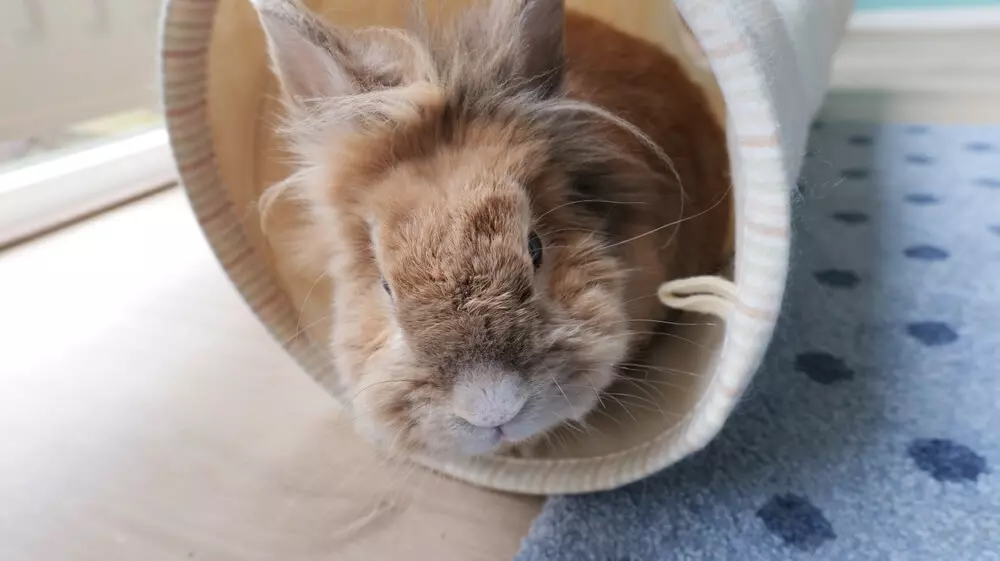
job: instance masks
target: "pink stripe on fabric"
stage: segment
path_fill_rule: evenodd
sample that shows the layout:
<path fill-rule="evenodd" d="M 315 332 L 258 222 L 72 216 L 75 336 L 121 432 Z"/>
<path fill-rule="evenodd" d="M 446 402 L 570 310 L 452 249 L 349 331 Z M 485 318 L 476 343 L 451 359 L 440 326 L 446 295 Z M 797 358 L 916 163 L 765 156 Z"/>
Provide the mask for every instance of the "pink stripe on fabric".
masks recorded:
<path fill-rule="evenodd" d="M 745 146 L 754 147 L 777 147 L 781 145 L 776 131 L 772 133 L 764 135 L 763 134 L 751 135 L 741 135 L 739 138 L 740 143 Z"/>
<path fill-rule="evenodd" d="M 186 30 L 193 31 L 201 31 L 206 32 L 211 30 L 215 22 L 209 19 L 200 18 L 196 20 L 186 21 L 181 20 L 172 22 L 170 26 L 170 37 L 173 38 L 179 35 L 178 31 Z"/>
<path fill-rule="evenodd" d="M 214 153 L 208 153 L 208 154 L 199 159 L 179 165 L 179 168 L 182 173 L 188 173 L 194 170 L 196 170 L 213 162 L 214 160 Z"/>
<path fill-rule="evenodd" d="M 777 223 L 784 223 L 788 213 L 787 205 L 769 203 L 758 201 L 748 201 L 746 211 L 748 215 L 752 215 L 763 221 L 768 220 L 773 220 Z"/>
<path fill-rule="evenodd" d="M 744 223 L 744 227 L 748 230 L 764 236 L 782 238 L 787 238 L 789 234 L 786 221 L 777 222 L 776 220 L 774 224 L 766 224 L 757 219 L 757 217 L 753 217 L 747 219 Z"/>
<path fill-rule="evenodd" d="M 181 128 L 179 128 L 171 138 L 175 147 L 179 148 L 186 147 L 193 144 L 197 141 L 203 143 L 207 146 L 211 147 L 211 138 L 206 136 L 207 129 L 200 125 L 189 124 Z"/>
<path fill-rule="evenodd" d="M 210 210 L 203 210 L 203 212 L 199 213 L 199 218 L 202 223 L 207 226 L 208 225 L 224 215 L 232 207 L 227 200 L 223 199 L 218 205 L 218 207 Z M 201 205 L 205 205 L 204 201 Z"/>
<path fill-rule="evenodd" d="M 222 266 L 225 270 L 229 270 L 239 262 L 251 256 L 253 249 L 248 243 L 245 246 L 239 249 L 236 253 L 222 257 Z"/>
<path fill-rule="evenodd" d="M 769 323 L 774 323 L 777 319 L 777 314 L 775 310 L 768 308 L 759 308 L 746 303 L 742 299 L 737 301 L 737 309 L 745 315 L 752 319 Z"/>
<path fill-rule="evenodd" d="M 166 114 L 168 118 L 182 117 L 191 113 L 205 108 L 207 104 L 206 100 L 202 96 L 202 98 L 187 105 L 177 107 L 173 107 L 167 110 Z"/>
<path fill-rule="evenodd" d="M 204 137 L 207 131 L 203 128 L 199 128 L 198 132 L 203 133 L 200 135 L 189 135 L 185 134 L 186 138 L 178 140 L 174 142 L 174 152 L 179 159 L 185 162 L 201 159 L 206 155 L 212 153 L 212 140 Z"/>
<path fill-rule="evenodd" d="M 742 40 L 735 40 L 710 49 L 706 49 L 705 52 L 708 57 L 712 59 L 722 59 L 747 52 L 747 48 Z"/>
<path fill-rule="evenodd" d="M 206 188 L 217 183 L 217 169 L 213 166 L 206 166 L 187 172 L 185 176 L 185 184 L 190 186 L 190 191 L 196 191 L 198 192 L 189 194 L 193 201 L 197 201 L 209 196 L 211 196 L 211 188 Z"/>
<path fill-rule="evenodd" d="M 185 59 L 203 57 L 207 54 L 207 48 L 201 47 L 203 48 L 189 49 L 163 50 L 161 54 L 164 59 Z"/>
<path fill-rule="evenodd" d="M 189 14 L 184 14 L 185 10 L 199 14 L 193 17 L 196 17 L 202 19 L 205 17 L 204 11 L 210 10 L 214 10 L 218 0 L 175 0 L 177 13 L 179 17 L 185 17 Z"/>

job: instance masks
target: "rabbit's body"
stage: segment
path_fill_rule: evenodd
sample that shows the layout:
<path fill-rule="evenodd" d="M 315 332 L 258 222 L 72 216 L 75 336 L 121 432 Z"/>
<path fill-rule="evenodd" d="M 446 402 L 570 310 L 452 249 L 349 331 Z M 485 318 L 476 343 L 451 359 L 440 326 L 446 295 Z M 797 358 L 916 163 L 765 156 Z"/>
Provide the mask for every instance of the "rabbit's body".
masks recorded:
<path fill-rule="evenodd" d="M 477 455 L 532 438 L 568 420 L 582 420 L 615 377 L 618 365 L 640 349 L 668 314 L 655 297 L 659 284 L 675 277 L 708 272 L 720 266 L 728 216 L 728 172 L 724 138 L 702 95 L 677 63 L 654 47 L 580 14 L 564 14 L 561 0 L 498 0 L 487 11 L 471 13 L 452 35 L 416 35 L 386 30 L 334 31 L 290 0 L 258 0 L 275 68 L 285 90 L 289 112 L 288 140 L 302 162 L 290 184 L 312 210 L 311 234 L 300 243 L 323 245 L 334 287 L 332 352 L 361 432 L 391 448 Z"/>

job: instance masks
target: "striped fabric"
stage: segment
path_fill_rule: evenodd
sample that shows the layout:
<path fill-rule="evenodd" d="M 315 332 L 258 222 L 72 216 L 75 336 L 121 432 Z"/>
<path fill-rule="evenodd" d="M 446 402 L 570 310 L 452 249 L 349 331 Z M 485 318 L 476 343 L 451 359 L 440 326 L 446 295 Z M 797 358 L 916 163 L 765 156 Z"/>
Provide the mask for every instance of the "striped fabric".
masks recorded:
<path fill-rule="evenodd" d="M 471 483 L 496 489 L 533 494 L 571 493 L 614 488 L 658 471 L 706 445 L 716 435 L 754 373 L 768 343 L 781 303 L 788 264 L 789 233 L 789 191 L 801 163 L 809 123 L 822 98 L 832 55 L 844 31 L 852 0 L 675 0 L 678 9 L 702 47 L 722 89 L 728 112 L 728 140 L 732 163 L 736 211 L 735 300 L 729 308 L 724 340 L 710 369 L 711 384 L 682 422 L 640 445 L 597 457 L 544 459 L 490 458 L 450 461 L 427 457 L 415 458 L 419 463 Z M 256 253 L 229 198 L 216 162 L 207 112 L 207 71 L 214 17 L 219 0 L 167 0 L 163 22 L 161 56 L 163 94 L 171 144 L 189 201 L 218 259 L 253 311 L 310 375 L 328 389 L 330 359 L 324 348 L 299 335 L 298 314 L 263 257 Z"/>
<path fill-rule="evenodd" d="M 717 434 L 757 368 L 769 342 L 780 309 L 788 267 L 790 238 L 790 191 L 802 163 L 809 125 L 825 94 L 832 56 L 845 30 L 852 7 L 852 0 L 676 0 L 676 5 L 704 51 L 726 101 L 729 144 L 736 202 L 735 305 L 727 318 L 726 337 L 715 368 L 713 383 L 693 412 L 681 448 L 682 456 L 702 448 Z M 659 457 L 655 451 L 649 452 L 654 464 Z"/>

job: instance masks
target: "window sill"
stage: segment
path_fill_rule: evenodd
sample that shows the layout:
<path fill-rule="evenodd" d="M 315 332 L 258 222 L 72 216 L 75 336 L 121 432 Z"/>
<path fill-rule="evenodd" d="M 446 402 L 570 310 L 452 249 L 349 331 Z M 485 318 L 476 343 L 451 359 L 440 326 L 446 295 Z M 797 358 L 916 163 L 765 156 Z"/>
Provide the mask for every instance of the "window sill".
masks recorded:
<path fill-rule="evenodd" d="M 10 245 L 127 201 L 150 193 L 176 183 L 177 174 L 170 150 L 166 131 L 160 128 L 118 140 L 56 156 L 0 174 L 0 247 Z"/>

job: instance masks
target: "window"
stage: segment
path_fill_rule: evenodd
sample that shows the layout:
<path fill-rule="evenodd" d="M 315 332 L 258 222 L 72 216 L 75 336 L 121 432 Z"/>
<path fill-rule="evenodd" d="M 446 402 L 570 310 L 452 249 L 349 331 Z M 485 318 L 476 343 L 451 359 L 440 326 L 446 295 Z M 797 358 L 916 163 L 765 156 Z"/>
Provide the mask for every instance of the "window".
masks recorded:
<path fill-rule="evenodd" d="M 5 87 L 0 89 L 0 246 L 12 242 L 169 184 L 175 176 L 158 105 L 156 54 L 160 0 L 19 0 L 0 2 L 0 76 L 4 77 Z"/>

